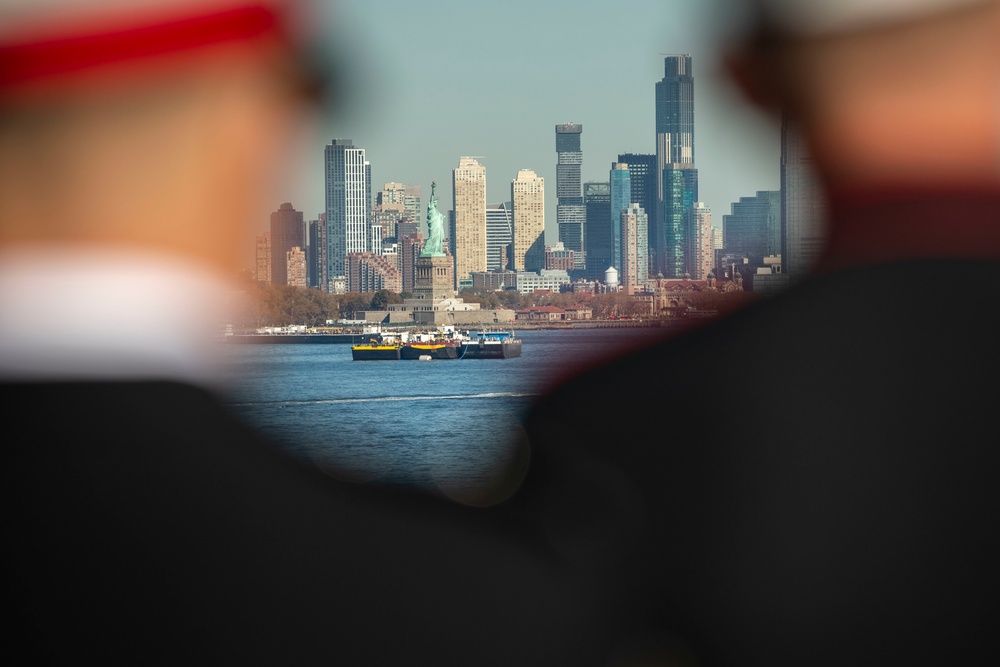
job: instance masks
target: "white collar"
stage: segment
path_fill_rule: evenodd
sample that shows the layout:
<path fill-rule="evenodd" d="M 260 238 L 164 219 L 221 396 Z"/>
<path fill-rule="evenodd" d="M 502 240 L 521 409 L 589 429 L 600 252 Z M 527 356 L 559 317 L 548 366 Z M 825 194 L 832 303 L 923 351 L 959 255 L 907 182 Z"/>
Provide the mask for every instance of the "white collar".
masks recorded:
<path fill-rule="evenodd" d="M 221 358 L 218 341 L 235 291 L 205 267 L 172 257 L 132 251 L 77 247 L 28 246 L 0 251 L 0 380 L 142 380 L 165 379 L 218 385 Z"/>

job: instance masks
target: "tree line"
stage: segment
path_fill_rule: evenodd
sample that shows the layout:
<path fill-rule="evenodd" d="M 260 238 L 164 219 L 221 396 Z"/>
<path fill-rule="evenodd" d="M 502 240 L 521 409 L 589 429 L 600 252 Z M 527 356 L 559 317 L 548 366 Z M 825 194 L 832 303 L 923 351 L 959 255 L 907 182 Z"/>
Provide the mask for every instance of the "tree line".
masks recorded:
<path fill-rule="evenodd" d="M 234 318 L 234 327 L 242 330 L 293 325 L 324 326 L 330 321 L 357 319 L 359 312 L 385 310 L 389 304 L 399 304 L 412 295 L 383 290 L 373 293 L 330 294 L 316 289 L 264 284 L 248 280 Z M 497 291 L 476 291 L 466 287 L 458 295 L 468 303 L 478 303 L 483 310 L 510 310 L 517 311 L 540 306 L 552 306 L 564 309 L 588 306 L 596 319 L 651 317 L 647 303 L 622 293 L 591 294 L 570 292 L 521 294 L 514 290 Z M 720 311 L 735 307 L 747 301 L 753 295 L 743 292 L 724 293 L 706 288 L 686 295 L 677 315 L 683 316 L 686 310 Z"/>

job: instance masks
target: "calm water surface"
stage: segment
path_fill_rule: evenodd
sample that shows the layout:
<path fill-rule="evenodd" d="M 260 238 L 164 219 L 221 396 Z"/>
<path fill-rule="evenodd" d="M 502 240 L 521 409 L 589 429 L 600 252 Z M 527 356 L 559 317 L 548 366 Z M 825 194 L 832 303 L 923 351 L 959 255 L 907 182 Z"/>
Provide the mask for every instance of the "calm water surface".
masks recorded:
<path fill-rule="evenodd" d="M 231 405 L 240 416 L 272 437 L 281 447 L 350 478 L 381 484 L 413 486 L 430 490 L 445 490 L 479 484 L 504 460 L 510 446 L 519 436 L 521 419 L 531 402 L 553 379 L 571 371 L 574 365 L 641 345 L 663 335 L 661 329 L 604 329 L 569 331 L 522 331 L 522 357 L 502 360 L 353 361 L 349 344 L 226 345 L 232 384 Z"/>

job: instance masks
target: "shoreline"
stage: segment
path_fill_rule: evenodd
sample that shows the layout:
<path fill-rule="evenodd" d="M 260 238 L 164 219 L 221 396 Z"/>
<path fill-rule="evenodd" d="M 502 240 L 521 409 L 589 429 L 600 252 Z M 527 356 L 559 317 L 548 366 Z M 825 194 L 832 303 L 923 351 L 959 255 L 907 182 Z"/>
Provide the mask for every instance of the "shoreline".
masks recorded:
<path fill-rule="evenodd" d="M 357 344 L 380 334 L 359 330 L 332 332 L 296 332 L 261 334 L 248 332 L 228 334 L 223 337 L 223 342 L 230 344 Z M 561 330 L 565 331 L 580 330 L 605 329 L 669 328 L 691 323 L 689 319 L 675 319 L 671 320 L 591 320 L 564 322 L 526 322 L 499 324 L 485 324 L 479 327 L 466 327 L 470 329 L 526 331 L 539 330 Z M 381 332 L 425 331 L 426 328 L 407 325 L 395 327 L 383 326 Z"/>

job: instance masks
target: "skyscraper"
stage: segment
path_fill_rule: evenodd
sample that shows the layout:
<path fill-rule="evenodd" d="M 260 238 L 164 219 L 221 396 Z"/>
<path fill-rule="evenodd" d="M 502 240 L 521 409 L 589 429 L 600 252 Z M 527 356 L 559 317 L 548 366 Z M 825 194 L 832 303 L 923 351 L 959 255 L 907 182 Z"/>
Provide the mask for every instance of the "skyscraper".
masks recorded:
<path fill-rule="evenodd" d="M 694 225 L 694 203 L 698 201 L 697 180 L 697 170 L 690 164 L 670 163 L 660 174 L 663 187 L 663 195 L 658 207 L 660 218 L 658 226 L 658 271 L 668 278 L 681 278 L 686 274 L 692 273 L 691 266 L 690 239 Z"/>
<path fill-rule="evenodd" d="M 374 202 L 372 220 L 374 224 L 382 228 L 383 238 L 397 238 L 396 229 L 399 221 L 405 217 L 405 186 L 400 183 L 390 182 L 384 184 L 382 189 L 377 193 Z"/>
<path fill-rule="evenodd" d="M 404 212 L 407 219 L 412 222 L 421 222 L 425 217 L 422 207 L 422 187 L 419 185 L 406 185 L 404 197 Z"/>
<path fill-rule="evenodd" d="M 317 219 L 307 224 L 307 253 L 308 275 L 307 279 L 309 287 L 327 290 L 328 286 L 326 261 L 328 260 L 326 238 L 327 230 L 325 213 L 320 213 Z"/>
<path fill-rule="evenodd" d="M 563 243 L 565 248 L 573 251 L 577 269 L 583 269 L 585 257 L 584 252 L 584 225 L 586 217 L 582 193 L 581 173 L 583 156 L 581 144 L 582 125 L 571 123 L 555 125 L 557 160 L 556 183 L 558 240 Z"/>
<path fill-rule="evenodd" d="M 661 170 L 669 163 L 688 164 L 695 164 L 694 127 L 694 84 L 692 72 L 692 59 L 689 54 L 667 56 L 664 60 L 665 72 L 663 79 L 655 85 L 656 141 L 658 166 Z"/>
<path fill-rule="evenodd" d="M 544 234 L 545 224 L 544 201 L 544 179 L 538 176 L 532 169 L 521 169 L 511 184 L 511 198 L 513 209 L 513 242 L 514 248 L 513 267 L 515 271 L 539 272 L 544 268 Z"/>
<path fill-rule="evenodd" d="M 631 176 L 628 163 L 613 163 L 610 173 L 610 198 L 611 208 L 610 222 L 612 229 L 612 264 L 621 274 L 622 268 L 623 253 L 621 229 L 621 215 L 632 202 L 631 183 Z"/>
<path fill-rule="evenodd" d="M 694 102 L 694 86 L 691 55 L 685 54 L 664 57 L 664 78 L 655 85 L 655 115 L 657 175 L 656 245 L 659 271 L 669 278 L 678 278 L 691 271 L 689 247 L 689 238 L 694 224 L 693 211 L 689 210 L 698 199 L 698 176 L 695 165 Z"/>
<path fill-rule="evenodd" d="M 648 216 L 638 203 L 631 203 L 621 212 L 619 225 L 621 229 L 622 247 L 622 266 L 620 274 L 620 281 L 623 288 L 629 294 L 633 293 L 644 284 L 648 277 L 648 261 L 647 234 Z"/>
<path fill-rule="evenodd" d="M 268 231 L 256 236 L 255 257 L 255 277 L 256 281 L 264 284 L 271 284 L 271 245 L 270 232 Z"/>
<path fill-rule="evenodd" d="M 278 210 L 271 213 L 270 218 L 271 260 L 271 283 L 277 285 L 290 285 L 288 278 L 287 253 L 294 247 L 301 249 L 306 246 L 304 217 L 302 211 L 296 211 L 290 202 L 281 203 Z"/>
<path fill-rule="evenodd" d="M 375 201 L 376 212 L 382 211 L 383 237 L 397 237 L 396 228 L 398 221 L 404 218 L 412 222 L 423 222 L 423 213 L 421 209 L 421 187 L 394 182 L 384 183 L 382 190 L 377 193 Z M 387 213 L 394 211 L 397 215 L 396 220 L 392 222 L 392 216 Z M 385 226 L 390 222 L 392 226 Z"/>
<path fill-rule="evenodd" d="M 712 232 L 712 211 L 704 202 L 696 202 L 693 209 L 694 223 L 694 233 L 692 237 L 691 252 L 693 258 L 691 272 L 691 277 L 695 280 L 705 280 L 714 267 L 714 240 Z"/>
<path fill-rule="evenodd" d="M 355 252 L 367 252 L 368 246 L 369 209 L 371 201 L 371 165 L 365 158 L 364 149 L 354 147 L 352 140 L 334 139 L 325 149 L 325 200 L 327 232 L 327 269 L 329 281 L 346 276 L 346 255 Z"/>
<path fill-rule="evenodd" d="M 799 134 L 788 122 L 787 117 L 783 117 L 781 131 L 781 205 L 782 263 L 784 271 L 792 281 L 800 278 L 813 267 L 826 242 L 826 207 L 811 159 Z"/>
<path fill-rule="evenodd" d="M 487 271 L 499 271 L 508 269 L 512 254 L 511 245 L 513 239 L 512 224 L 512 206 L 511 202 L 489 205 L 486 210 L 487 240 Z"/>
<path fill-rule="evenodd" d="M 613 241 L 611 211 L 610 182 L 589 181 L 584 184 L 584 202 L 586 213 L 585 231 L 586 277 L 590 280 L 603 280 L 607 269 L 613 264 Z"/>
<path fill-rule="evenodd" d="M 732 214 L 723 216 L 724 254 L 747 258 L 749 267 L 764 267 L 764 256 L 781 254 L 781 193 L 776 191 L 758 191 L 754 197 L 741 197 L 739 201 L 732 204 Z"/>
<path fill-rule="evenodd" d="M 397 227 L 399 222 L 405 218 L 403 212 L 401 204 L 398 208 L 394 205 L 390 205 L 386 206 L 376 203 L 373 207 L 371 218 L 372 227 L 380 230 L 381 237 L 378 242 L 381 243 L 381 239 L 388 238 L 394 239 L 397 238 Z"/>
<path fill-rule="evenodd" d="M 655 154 L 622 153 L 618 155 L 617 162 L 627 164 L 630 172 L 631 194 L 631 203 L 638 203 L 646 213 L 649 219 L 647 244 L 651 255 L 656 251 L 656 212 L 658 192 L 657 181 L 657 158 Z M 655 266 L 655 261 L 650 266 Z"/>
<path fill-rule="evenodd" d="M 415 265 L 423 248 L 424 238 L 420 230 L 422 225 L 417 222 L 404 222 L 399 224 L 397 229 L 399 249 L 397 256 L 397 267 L 400 272 L 402 283 L 401 287 L 402 291 L 412 293 L 415 286 Z"/>
<path fill-rule="evenodd" d="M 454 230 L 451 241 L 454 251 L 456 288 L 460 288 L 464 284 L 471 285 L 471 272 L 483 272 L 487 270 L 486 215 L 486 168 L 471 157 L 461 157 L 458 166 L 453 172 L 453 196 Z"/>

